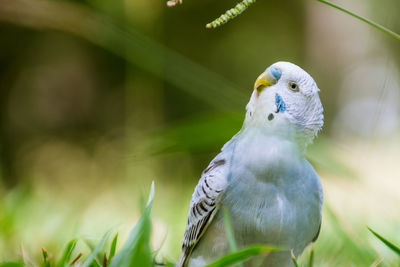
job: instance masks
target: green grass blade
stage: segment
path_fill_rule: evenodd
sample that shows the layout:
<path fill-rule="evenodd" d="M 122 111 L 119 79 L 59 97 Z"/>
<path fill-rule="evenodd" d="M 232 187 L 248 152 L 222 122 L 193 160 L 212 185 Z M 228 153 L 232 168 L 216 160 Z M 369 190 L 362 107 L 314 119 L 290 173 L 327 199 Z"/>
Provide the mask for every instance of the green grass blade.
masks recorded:
<path fill-rule="evenodd" d="M 136 224 L 131 231 L 127 240 L 120 251 L 115 255 L 110 264 L 109 267 L 118 267 L 141 266 L 145 267 L 153 265 L 153 260 L 150 246 L 150 242 L 151 224 L 150 215 L 152 203 L 154 196 L 154 183 L 153 181 L 151 188 L 147 204 L 139 220 Z"/>
<path fill-rule="evenodd" d="M 386 239 L 370 228 L 368 226 L 368 230 L 384 243 L 385 245 L 393 251 L 400 256 L 400 247 L 397 246 L 392 243 Z"/>
<path fill-rule="evenodd" d="M 89 256 L 83 263 L 81 266 L 82 267 L 87 267 L 91 266 L 93 262 L 95 262 L 96 257 L 100 251 L 104 246 L 104 245 L 108 239 L 111 233 L 111 230 L 109 230 L 103 237 L 97 245 L 93 250 Z M 97 263 L 98 265 L 97 261 L 95 264 Z"/>
<path fill-rule="evenodd" d="M 233 264 L 238 263 L 249 258 L 253 256 L 258 255 L 264 252 L 277 251 L 283 250 L 281 248 L 266 246 L 258 245 L 254 245 L 242 250 L 228 254 L 222 257 L 213 263 L 210 264 L 205 267 L 219 267 L 228 266 Z"/>
<path fill-rule="evenodd" d="M 230 252 L 234 252 L 237 251 L 236 243 L 233 230 L 230 219 L 228 210 L 225 208 L 224 207 L 223 211 L 225 228 L 229 246 L 229 250 Z"/>
<path fill-rule="evenodd" d="M 224 220 L 224 222 L 226 234 L 228 240 L 229 250 L 231 253 L 237 251 L 236 241 L 235 240 L 234 233 L 230 218 L 228 210 L 225 207 L 223 210 Z M 238 263 L 233 266 L 235 267 L 242 267 L 242 263 Z"/>
<path fill-rule="evenodd" d="M 116 251 L 116 247 L 118 238 L 118 232 L 113 239 L 111 245 L 109 255 L 109 261 L 111 261 L 111 260 L 114 256 Z"/>
<path fill-rule="evenodd" d="M 313 267 L 314 261 L 314 247 L 313 243 L 311 249 L 310 253 L 308 265 L 309 267 Z"/>
<path fill-rule="evenodd" d="M 344 8 L 329 1 L 325 0 L 316 0 L 318 1 L 332 7 L 337 9 L 358 19 L 364 22 L 387 34 L 400 41 L 400 35 L 375 22 L 366 18 L 356 14 Z"/>
<path fill-rule="evenodd" d="M 48 252 L 43 248 L 42 248 L 43 264 L 44 267 L 50 267 L 50 262 L 48 260 Z"/>
<path fill-rule="evenodd" d="M 154 180 L 151 185 L 150 191 L 147 204 L 146 207 L 147 209 L 151 209 L 151 207 L 154 197 L 155 192 L 154 191 Z"/>
<path fill-rule="evenodd" d="M 87 239 L 85 239 L 83 240 L 90 250 L 90 251 L 94 251 L 98 243 L 96 241 L 98 240 Z M 99 267 L 102 260 L 102 256 L 100 251 L 96 256 L 95 259 L 95 261 L 93 261 L 93 264 Z"/>
<path fill-rule="evenodd" d="M 297 262 L 296 258 L 293 252 L 293 250 L 290 251 L 291 255 L 292 261 L 295 267 L 299 267 L 298 263 Z"/>
<path fill-rule="evenodd" d="M 76 239 L 72 239 L 74 240 L 69 241 L 66 246 L 60 259 L 56 265 L 58 267 L 62 267 L 67 266 L 70 260 L 71 255 L 75 247 L 78 240 Z"/>

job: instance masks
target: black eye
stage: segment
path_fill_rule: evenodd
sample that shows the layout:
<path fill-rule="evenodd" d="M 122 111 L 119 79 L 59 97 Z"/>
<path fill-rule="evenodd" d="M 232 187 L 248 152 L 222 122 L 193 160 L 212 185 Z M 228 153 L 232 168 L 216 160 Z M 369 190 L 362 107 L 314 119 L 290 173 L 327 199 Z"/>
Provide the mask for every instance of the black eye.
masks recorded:
<path fill-rule="evenodd" d="M 298 92 L 299 91 L 299 87 L 298 86 L 295 82 L 291 81 L 290 83 L 289 81 L 289 89 L 295 92 Z"/>

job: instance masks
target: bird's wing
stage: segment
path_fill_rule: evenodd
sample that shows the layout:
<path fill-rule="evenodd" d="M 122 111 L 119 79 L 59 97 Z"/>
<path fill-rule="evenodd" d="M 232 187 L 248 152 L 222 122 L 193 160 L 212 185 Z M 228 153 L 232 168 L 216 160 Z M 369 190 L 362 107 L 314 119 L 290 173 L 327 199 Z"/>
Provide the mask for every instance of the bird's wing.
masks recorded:
<path fill-rule="evenodd" d="M 228 164 L 227 153 L 222 152 L 217 155 L 209 165 L 203 172 L 201 177 L 193 193 L 188 214 L 188 218 L 187 225 L 182 244 L 182 254 L 178 266 L 185 266 L 188 259 L 194 247 L 199 240 L 216 213 L 218 206 L 219 197 L 226 187 L 227 183 L 226 179 L 229 169 Z"/>
<path fill-rule="evenodd" d="M 315 242 L 318 238 L 320 233 L 321 227 L 321 221 L 320 223 L 316 234 L 312 240 L 312 242 Z"/>

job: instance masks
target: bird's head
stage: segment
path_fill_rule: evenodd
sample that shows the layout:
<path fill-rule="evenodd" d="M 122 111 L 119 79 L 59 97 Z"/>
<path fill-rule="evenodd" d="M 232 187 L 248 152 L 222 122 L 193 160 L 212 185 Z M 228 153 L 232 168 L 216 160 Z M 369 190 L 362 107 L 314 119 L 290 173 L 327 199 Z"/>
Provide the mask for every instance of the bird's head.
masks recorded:
<path fill-rule="evenodd" d="M 300 140 L 303 146 L 307 146 L 317 134 L 322 127 L 323 123 L 323 110 L 319 95 L 319 89 L 311 76 L 297 65 L 287 62 L 277 62 L 266 69 L 257 79 L 254 86 L 254 90 L 250 100 L 246 108 L 247 110 L 244 127 L 257 127 L 284 136 L 293 137 Z"/>

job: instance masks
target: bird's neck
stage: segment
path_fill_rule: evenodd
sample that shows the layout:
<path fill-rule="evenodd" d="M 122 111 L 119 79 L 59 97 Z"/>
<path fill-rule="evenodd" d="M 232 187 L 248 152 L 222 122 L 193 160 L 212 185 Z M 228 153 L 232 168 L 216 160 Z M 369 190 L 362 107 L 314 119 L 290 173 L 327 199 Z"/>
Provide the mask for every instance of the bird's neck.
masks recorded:
<path fill-rule="evenodd" d="M 260 121 L 254 120 L 250 123 L 244 124 L 242 129 L 243 135 L 250 135 L 257 136 L 257 138 L 271 138 L 289 142 L 296 146 L 300 152 L 304 154 L 308 145 L 313 142 L 314 134 L 312 133 L 300 128 L 295 125 L 284 119 L 272 121 L 269 123 L 265 123 L 265 119 Z"/>
<path fill-rule="evenodd" d="M 238 174 L 235 177 L 231 178 L 237 182 L 246 181 L 241 178 L 246 177 L 246 172 L 253 174 L 255 179 L 258 180 L 268 179 L 268 181 L 278 181 L 281 177 L 280 173 L 292 171 L 298 164 L 304 160 L 303 152 L 295 141 L 285 136 L 263 132 L 258 128 L 245 128 L 240 133 L 240 137 L 236 139 L 235 145 L 233 149 L 234 152 L 232 158 L 232 172 Z"/>

